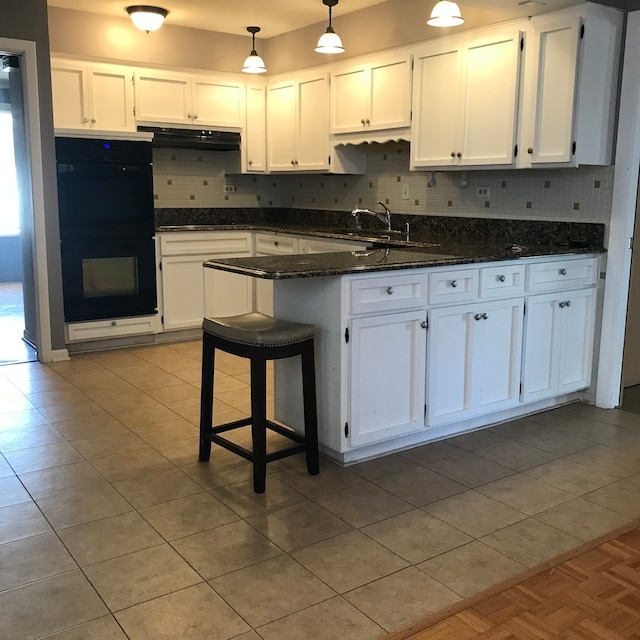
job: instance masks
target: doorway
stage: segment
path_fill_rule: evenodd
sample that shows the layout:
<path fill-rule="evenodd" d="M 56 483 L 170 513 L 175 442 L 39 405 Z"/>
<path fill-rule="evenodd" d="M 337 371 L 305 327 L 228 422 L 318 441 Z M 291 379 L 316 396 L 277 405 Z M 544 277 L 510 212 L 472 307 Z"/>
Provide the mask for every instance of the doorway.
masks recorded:
<path fill-rule="evenodd" d="M 12 363 L 33 361 L 37 359 L 35 348 L 24 339 L 25 327 L 24 274 L 21 239 L 20 200 L 14 130 L 19 132 L 24 129 L 24 123 L 14 122 L 15 118 L 22 117 L 24 109 L 12 109 L 12 100 L 21 99 L 21 95 L 15 96 L 15 91 L 11 91 L 10 73 L 13 65 L 19 65 L 19 59 L 15 56 L 2 56 L 0 76 L 0 365 Z M 26 291 L 34 288 L 27 286 Z"/>

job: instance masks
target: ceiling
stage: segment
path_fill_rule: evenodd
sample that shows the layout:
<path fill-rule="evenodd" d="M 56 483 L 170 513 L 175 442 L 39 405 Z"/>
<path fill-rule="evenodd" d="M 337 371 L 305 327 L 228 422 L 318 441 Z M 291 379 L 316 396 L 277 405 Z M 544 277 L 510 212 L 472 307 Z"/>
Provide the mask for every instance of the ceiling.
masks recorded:
<path fill-rule="evenodd" d="M 259 25 L 262 30 L 259 37 L 268 38 L 312 24 L 327 21 L 328 11 L 320 0 L 153 0 L 160 6 L 170 11 L 165 24 L 196 28 L 239 35 L 246 35 L 246 26 Z M 504 20 L 542 13 L 578 3 L 582 0 L 539 0 L 534 7 L 521 5 L 522 0 L 463 0 L 459 2 L 463 15 L 465 5 L 504 13 Z M 48 5 L 63 8 L 126 17 L 126 6 L 135 4 L 135 0 L 48 0 Z M 341 0 L 333 9 L 334 18 L 381 3 L 386 0 Z M 601 0 L 604 5 L 624 6 L 627 0 Z M 425 18 L 436 0 L 415 0 L 425 5 Z"/>

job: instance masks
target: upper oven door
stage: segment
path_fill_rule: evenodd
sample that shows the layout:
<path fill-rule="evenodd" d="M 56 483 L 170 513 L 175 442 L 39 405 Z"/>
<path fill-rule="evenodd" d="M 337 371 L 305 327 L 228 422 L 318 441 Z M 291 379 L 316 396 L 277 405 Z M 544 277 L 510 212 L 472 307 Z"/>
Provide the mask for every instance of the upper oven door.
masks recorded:
<path fill-rule="evenodd" d="M 86 240 L 151 237 L 154 232 L 153 189 L 152 164 L 139 163 L 90 161 L 59 161 L 57 167 L 60 232 L 62 240 Z"/>

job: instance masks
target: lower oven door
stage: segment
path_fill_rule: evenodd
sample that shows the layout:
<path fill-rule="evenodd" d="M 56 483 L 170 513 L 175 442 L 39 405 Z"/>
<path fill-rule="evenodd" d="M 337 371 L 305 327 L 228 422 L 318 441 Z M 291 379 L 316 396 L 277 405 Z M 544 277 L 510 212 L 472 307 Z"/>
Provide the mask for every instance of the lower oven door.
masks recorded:
<path fill-rule="evenodd" d="M 155 255 L 154 241 L 149 238 L 112 241 L 70 241 L 61 243 L 62 270 L 65 320 L 69 322 L 157 314 Z"/>

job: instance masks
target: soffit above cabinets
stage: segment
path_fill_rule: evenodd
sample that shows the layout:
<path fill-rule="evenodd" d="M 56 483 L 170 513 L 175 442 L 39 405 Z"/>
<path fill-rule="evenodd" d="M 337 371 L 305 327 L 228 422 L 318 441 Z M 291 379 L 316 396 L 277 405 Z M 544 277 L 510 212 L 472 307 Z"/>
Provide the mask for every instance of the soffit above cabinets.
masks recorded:
<path fill-rule="evenodd" d="M 241 0 L 233 3 L 228 0 L 160 0 L 156 4 L 170 11 L 165 24 L 188 27 L 245 36 L 247 24 L 260 24 L 262 36 L 268 38 L 314 24 L 326 22 L 326 8 L 320 0 L 269 0 Z M 532 6 L 521 5 L 522 0 L 465 0 L 459 3 L 463 14 L 465 6 L 475 9 L 489 10 L 495 16 L 496 12 L 505 20 L 544 13 L 581 3 L 581 0 L 531 0 Z M 48 0 L 49 6 L 121 17 L 126 18 L 125 3 L 115 0 Z M 343 0 L 334 10 L 334 20 L 339 24 L 340 17 L 385 2 L 384 0 Z M 639 0 L 601 0 L 601 4 L 622 7 Z M 428 0 L 403 0 L 408 3 L 415 2 L 424 5 L 425 21 L 431 5 Z M 398 12 L 398 20 L 401 20 L 402 12 Z M 398 2 L 398 0 L 386 0 L 388 2 Z"/>

